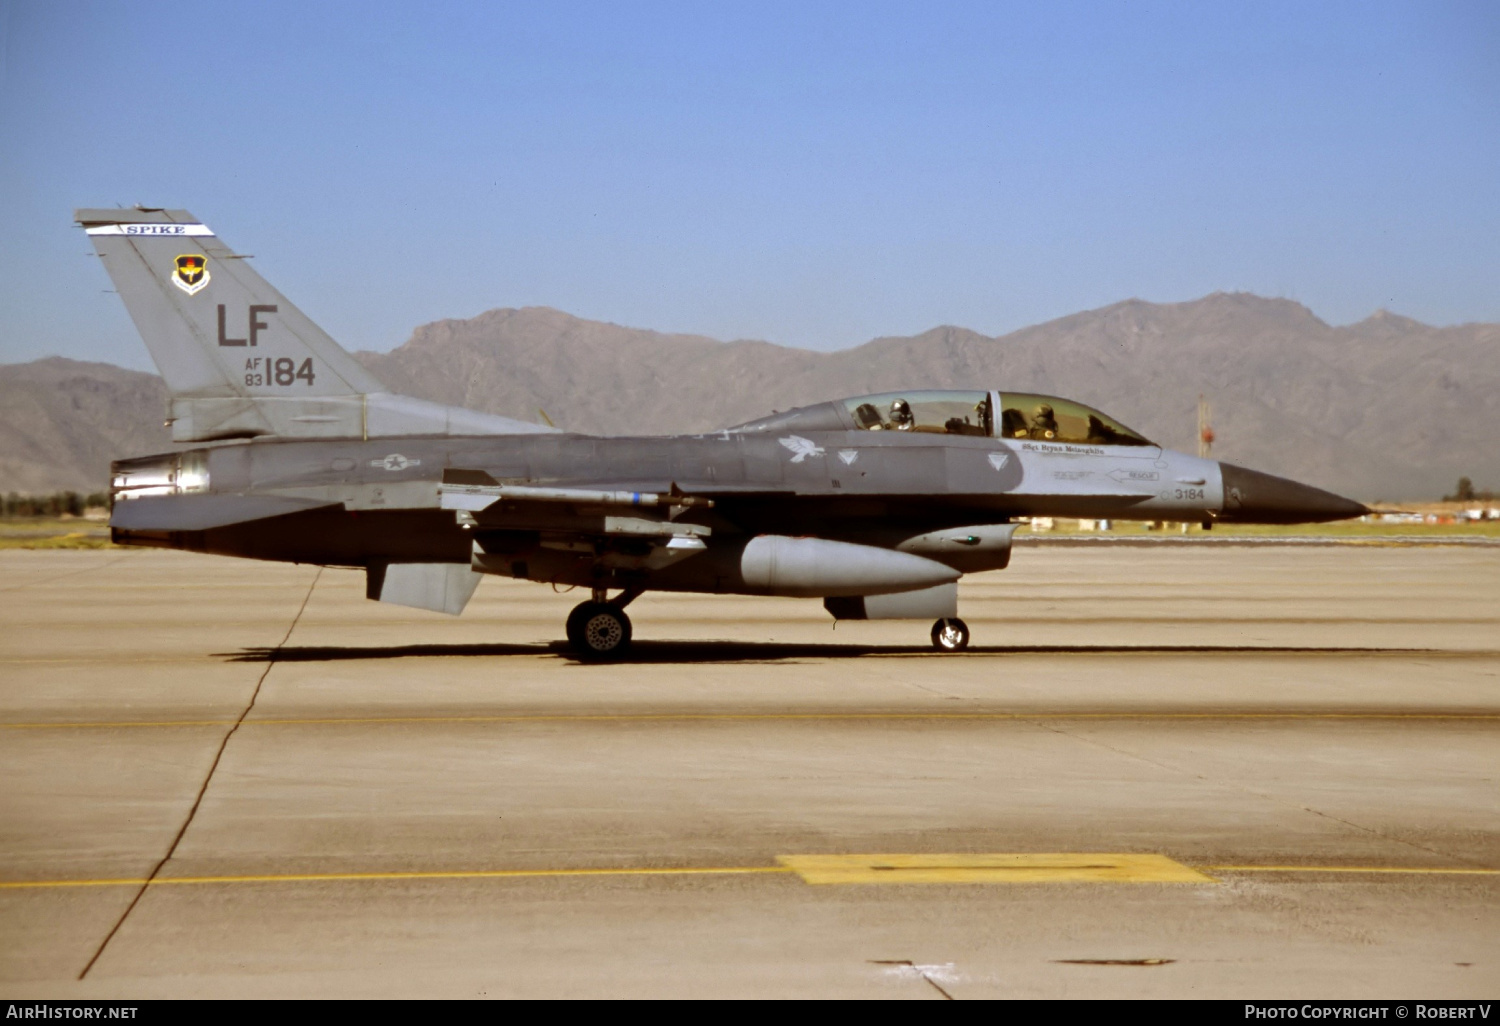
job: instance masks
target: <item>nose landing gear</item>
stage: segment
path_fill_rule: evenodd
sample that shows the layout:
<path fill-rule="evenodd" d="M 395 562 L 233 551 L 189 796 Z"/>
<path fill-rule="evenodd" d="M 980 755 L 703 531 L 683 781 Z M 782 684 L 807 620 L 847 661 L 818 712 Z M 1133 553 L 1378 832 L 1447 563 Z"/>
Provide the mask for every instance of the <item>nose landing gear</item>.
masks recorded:
<path fill-rule="evenodd" d="M 641 594 L 640 590 L 627 590 L 612 601 L 605 601 L 605 588 L 594 589 L 594 599 L 582 603 L 573 609 L 566 622 L 566 635 L 571 648 L 580 659 L 598 661 L 621 658 L 629 648 L 632 638 L 632 624 L 623 607 Z"/>
<path fill-rule="evenodd" d="M 960 652 L 968 646 L 970 638 L 969 628 L 963 620 L 956 618 L 941 618 L 934 622 L 931 632 L 932 645 L 942 652 Z"/>

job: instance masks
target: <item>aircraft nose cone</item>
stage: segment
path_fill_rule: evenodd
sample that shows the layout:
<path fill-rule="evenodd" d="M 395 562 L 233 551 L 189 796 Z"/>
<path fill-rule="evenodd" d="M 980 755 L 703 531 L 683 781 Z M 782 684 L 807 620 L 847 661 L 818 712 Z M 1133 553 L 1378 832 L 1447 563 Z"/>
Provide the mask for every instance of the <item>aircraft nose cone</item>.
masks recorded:
<path fill-rule="evenodd" d="M 1269 524 L 1321 522 L 1360 517 L 1370 511 L 1363 504 L 1326 491 L 1286 479 L 1225 463 L 1220 463 L 1223 482 L 1224 504 L 1221 518 L 1226 521 Z"/>

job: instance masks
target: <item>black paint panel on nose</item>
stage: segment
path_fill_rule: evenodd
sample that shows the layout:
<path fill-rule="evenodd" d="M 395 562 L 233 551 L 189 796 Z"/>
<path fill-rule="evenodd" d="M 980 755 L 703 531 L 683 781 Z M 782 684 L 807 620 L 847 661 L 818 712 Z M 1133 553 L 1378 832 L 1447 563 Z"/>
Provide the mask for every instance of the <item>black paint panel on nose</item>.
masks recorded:
<path fill-rule="evenodd" d="M 1326 491 L 1286 479 L 1221 462 L 1220 466 L 1223 480 L 1224 506 L 1220 519 L 1229 522 L 1280 524 L 1334 521 L 1361 516 L 1370 511 L 1363 504 Z"/>

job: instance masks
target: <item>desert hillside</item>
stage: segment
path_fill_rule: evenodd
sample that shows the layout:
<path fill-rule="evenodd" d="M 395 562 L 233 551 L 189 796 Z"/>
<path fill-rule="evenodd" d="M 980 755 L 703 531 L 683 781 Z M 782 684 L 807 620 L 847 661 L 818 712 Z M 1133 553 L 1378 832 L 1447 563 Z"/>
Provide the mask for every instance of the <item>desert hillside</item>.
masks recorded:
<path fill-rule="evenodd" d="M 110 460 L 126 456 L 165 450 L 171 447 L 164 417 L 169 396 L 161 378 L 103 363 L 81 362 L 55 357 L 24 364 L 0 365 L 0 492 L 43 493 L 65 490 L 93 493 L 108 486 Z"/>
<path fill-rule="evenodd" d="M 545 308 L 496 309 L 468 320 L 445 320 L 422 326 L 392 353 L 357 355 L 394 391 L 535 421 L 541 409 L 564 429 L 611 434 L 689 432 L 723 427 L 791 406 L 865 392 L 924 387 L 984 387 L 1061 394 L 1098 406 L 1166 445 L 1193 449 L 1197 398 L 1203 392 L 1213 404 L 1217 456 L 1370 500 L 1437 497 L 1465 475 L 1482 487 L 1500 487 L 1500 325 L 1478 324 L 1436 329 L 1386 312 L 1345 327 L 1331 327 L 1298 303 L 1243 294 L 1215 294 L 1189 303 L 1156 304 L 1132 300 L 993 337 L 946 325 L 913 337 L 880 338 L 852 349 L 825 354 L 752 341 L 725 342 L 588 321 Z M 111 457 L 164 448 L 164 389 L 157 378 L 104 365 L 53 359 L 0 367 L 0 491 L 100 487 Z"/>

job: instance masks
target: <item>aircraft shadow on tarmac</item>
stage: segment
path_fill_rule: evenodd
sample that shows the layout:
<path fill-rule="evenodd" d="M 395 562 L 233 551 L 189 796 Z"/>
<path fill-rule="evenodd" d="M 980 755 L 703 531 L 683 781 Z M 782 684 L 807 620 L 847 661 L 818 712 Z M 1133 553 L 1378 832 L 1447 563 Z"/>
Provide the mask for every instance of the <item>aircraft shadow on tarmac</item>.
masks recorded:
<path fill-rule="evenodd" d="M 956 658 L 953 654 L 938 655 L 928 646 L 890 646 L 694 640 L 690 641 L 636 641 L 621 662 L 641 664 L 674 664 L 782 661 L 800 659 L 847 659 L 867 657 L 928 656 L 935 660 Z M 554 655 L 572 661 L 579 661 L 565 641 L 530 644 L 424 644 L 401 646 L 312 646 L 258 647 L 214 655 L 230 662 L 308 662 L 393 659 L 415 657 L 494 657 Z M 1005 645 L 969 647 L 962 655 L 1192 655 L 1213 654 L 1398 656 L 1437 653 L 1432 649 L 1323 646 L 1183 645 Z"/>

